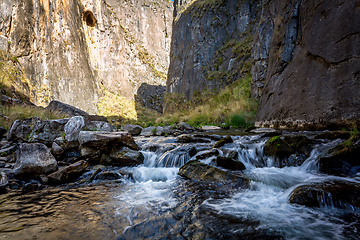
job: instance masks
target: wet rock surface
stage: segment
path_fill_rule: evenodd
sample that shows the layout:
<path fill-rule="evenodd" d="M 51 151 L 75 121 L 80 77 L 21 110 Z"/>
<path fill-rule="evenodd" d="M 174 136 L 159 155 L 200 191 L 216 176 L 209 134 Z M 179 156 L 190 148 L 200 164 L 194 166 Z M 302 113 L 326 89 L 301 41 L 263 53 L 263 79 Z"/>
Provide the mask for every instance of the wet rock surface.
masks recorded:
<path fill-rule="evenodd" d="M 179 175 L 185 178 L 197 181 L 205 181 L 218 183 L 222 183 L 231 182 L 239 186 L 246 186 L 247 180 L 240 175 L 234 174 L 230 172 L 222 170 L 218 168 L 207 165 L 196 160 L 193 160 L 188 162 L 179 169 Z"/>
<path fill-rule="evenodd" d="M 292 192 L 289 198 L 290 203 L 294 203 L 311 207 L 334 207 L 344 209 L 360 209 L 360 185 L 358 182 L 354 182 L 342 180 L 331 180 L 323 182 L 309 184 L 297 187 Z"/>
<path fill-rule="evenodd" d="M 343 176 L 356 174 L 360 168 L 360 135 L 356 135 L 349 138 L 349 139 L 329 150 L 319 159 L 319 169 L 321 172 L 333 175 L 338 175 Z"/>

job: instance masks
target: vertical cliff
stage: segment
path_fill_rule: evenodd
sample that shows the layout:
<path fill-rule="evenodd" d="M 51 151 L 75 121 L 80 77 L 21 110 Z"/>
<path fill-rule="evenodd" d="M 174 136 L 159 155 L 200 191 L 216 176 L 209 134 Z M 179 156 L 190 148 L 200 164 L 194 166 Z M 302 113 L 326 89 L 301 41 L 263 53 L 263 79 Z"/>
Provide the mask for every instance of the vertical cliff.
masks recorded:
<path fill-rule="evenodd" d="M 268 6 L 265 11 L 274 13 L 272 17 L 274 25 L 267 62 L 267 71 L 261 86 L 262 92 L 257 117 L 257 125 L 262 126 L 316 128 L 324 128 L 335 127 L 360 122 L 360 83 L 359 79 L 360 67 L 360 27 L 358 23 L 360 19 L 360 2 L 354 0 L 338 1 L 332 0 L 326 1 L 322 0 L 282 1 L 278 0 Z M 263 34 L 259 33 L 259 36 L 266 36 Z"/>
<path fill-rule="evenodd" d="M 360 50 L 359 33 L 360 3 L 356 0 L 327 1 L 323 0 L 257 0 L 253 1 L 241 0 L 197 0 L 189 2 L 174 2 L 176 16 L 173 27 L 173 39 L 171 47 L 170 63 L 167 87 L 167 92 L 185 94 L 189 99 L 196 90 L 219 89 L 251 72 L 251 94 L 259 103 L 255 125 L 262 126 L 297 128 L 323 128 L 336 127 L 360 122 L 360 87 L 359 74 L 360 70 L 359 57 Z"/>
<path fill-rule="evenodd" d="M 175 10 L 173 28 L 173 33 L 170 56 L 171 60 L 169 70 L 167 85 L 167 92 L 185 94 L 187 98 L 190 98 L 194 91 L 207 89 L 212 90 L 224 87 L 243 77 L 250 71 L 251 65 L 251 52 L 254 32 L 256 28 L 255 23 L 259 21 L 261 4 L 253 3 L 252 5 L 249 1 L 227 0 L 211 1 L 213 0 L 182 1 L 174 0 Z"/>
<path fill-rule="evenodd" d="M 17 57 L 24 71 L 36 89 L 33 93 L 37 99 L 37 103 L 45 105 L 51 100 L 56 99 L 81 108 L 90 112 L 96 112 L 99 105 L 105 99 L 101 97 L 111 95 L 125 97 L 132 101 L 137 90 L 142 83 L 147 83 L 153 85 L 165 85 L 167 71 L 169 63 L 169 57 L 172 15 L 172 3 L 166 0 L 159 1 L 143 0 L 124 1 L 116 0 L 82 0 L 78 1 L 58 0 L 37 0 L 33 1 L 17 0 L 4 0 L 0 6 L 0 31 L 2 36 L 8 40 L 11 54 Z"/>

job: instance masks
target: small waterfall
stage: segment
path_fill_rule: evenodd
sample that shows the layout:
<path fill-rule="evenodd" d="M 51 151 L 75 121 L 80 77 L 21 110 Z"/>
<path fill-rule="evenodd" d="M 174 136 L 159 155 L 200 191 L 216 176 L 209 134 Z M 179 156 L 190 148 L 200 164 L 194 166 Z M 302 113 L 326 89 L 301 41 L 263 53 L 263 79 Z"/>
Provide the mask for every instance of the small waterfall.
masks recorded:
<path fill-rule="evenodd" d="M 180 167 L 184 165 L 190 158 L 189 151 L 189 147 L 180 146 L 173 149 L 162 154 L 159 158 L 157 164 L 157 166 L 162 167 Z"/>

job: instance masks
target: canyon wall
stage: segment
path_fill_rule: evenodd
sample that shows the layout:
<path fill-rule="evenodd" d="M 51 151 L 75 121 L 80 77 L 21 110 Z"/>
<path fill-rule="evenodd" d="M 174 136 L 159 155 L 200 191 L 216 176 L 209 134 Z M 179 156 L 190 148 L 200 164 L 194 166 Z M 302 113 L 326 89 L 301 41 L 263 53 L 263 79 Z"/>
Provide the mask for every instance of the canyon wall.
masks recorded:
<path fill-rule="evenodd" d="M 171 37 L 171 28 L 173 9 L 172 2 L 165 0 L 158 1 L 146 0 L 82 0 L 78 1 L 62 0 L 3 0 L 0 6 L 0 34 L 8 40 L 10 53 L 16 57 L 33 85 L 33 93 L 38 104 L 45 105 L 52 100 L 58 100 L 73 105 L 91 113 L 95 113 L 105 94 L 111 94 L 125 97 L 129 100 L 134 100 L 134 95 L 142 83 L 153 85 L 165 85 L 168 66 Z"/>
<path fill-rule="evenodd" d="M 251 67 L 250 61 L 253 38 L 255 27 L 254 23 L 258 22 L 260 15 L 260 10 L 261 4 L 252 4 L 248 1 L 229 0 L 211 1 L 182 1 L 174 0 L 175 11 L 174 14 L 173 33 L 170 57 L 171 58 L 167 83 L 167 92 L 185 94 L 188 100 L 196 90 L 200 91 L 206 89 L 213 90 L 226 86 L 243 77 L 248 73 Z"/>
<path fill-rule="evenodd" d="M 359 79 L 360 67 L 360 46 L 359 42 L 360 34 L 360 0 L 312 0 L 257 0 L 253 1 L 223 0 L 216 1 L 204 0 L 175 2 L 173 32 L 167 88 L 167 92 L 185 94 L 189 100 L 194 91 L 220 88 L 233 82 L 251 72 L 251 94 L 259 103 L 256 121 L 257 126 L 313 129 L 330 128 L 359 123 L 360 115 L 360 83 Z"/>

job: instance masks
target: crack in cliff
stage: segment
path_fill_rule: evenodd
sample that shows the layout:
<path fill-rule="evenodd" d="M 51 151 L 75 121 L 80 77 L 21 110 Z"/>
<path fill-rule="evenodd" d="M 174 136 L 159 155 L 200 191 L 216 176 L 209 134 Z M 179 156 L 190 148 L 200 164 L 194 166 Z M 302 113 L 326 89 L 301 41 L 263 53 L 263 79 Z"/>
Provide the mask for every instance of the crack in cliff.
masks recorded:
<path fill-rule="evenodd" d="M 359 59 L 359 57 L 355 56 L 349 57 L 339 61 L 335 62 L 331 62 L 326 59 L 325 58 L 318 55 L 316 55 L 308 51 L 306 55 L 306 56 L 311 58 L 319 62 L 322 62 L 325 66 L 326 64 L 327 68 L 332 67 L 330 66 L 338 65 L 342 63 L 350 61 L 352 59 Z"/>
<path fill-rule="evenodd" d="M 334 43 L 335 44 L 337 44 L 355 35 L 359 35 L 360 34 L 360 30 L 359 32 L 356 32 L 345 36 L 339 40 Z"/>

